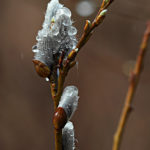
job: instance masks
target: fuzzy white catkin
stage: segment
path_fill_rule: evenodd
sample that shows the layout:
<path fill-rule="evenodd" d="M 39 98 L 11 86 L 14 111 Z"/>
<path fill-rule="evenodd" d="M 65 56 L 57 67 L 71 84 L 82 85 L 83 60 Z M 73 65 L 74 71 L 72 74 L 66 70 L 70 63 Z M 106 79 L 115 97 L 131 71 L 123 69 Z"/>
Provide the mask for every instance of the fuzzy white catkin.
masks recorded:
<path fill-rule="evenodd" d="M 68 121 L 64 128 L 63 128 L 62 132 L 62 136 L 63 150 L 74 150 L 75 148 L 75 144 L 74 131 L 74 127 L 72 123 L 73 122 Z"/>
<path fill-rule="evenodd" d="M 77 41 L 76 37 L 77 31 L 77 29 L 76 28 L 72 26 L 71 13 L 71 11 L 67 8 L 63 6 L 63 5 L 59 3 L 59 0 L 52 0 L 48 3 L 47 10 L 45 15 L 45 19 L 44 21 L 42 30 L 39 31 L 37 37 L 36 36 L 37 42 L 37 43 L 32 49 L 34 53 L 34 59 L 40 61 L 46 65 L 50 68 L 58 63 L 58 60 L 63 51 L 66 57 L 70 51 L 76 47 Z"/>
<path fill-rule="evenodd" d="M 76 109 L 77 109 L 79 96 L 78 95 L 78 91 L 77 87 L 73 86 L 67 86 L 64 90 L 59 103 L 58 107 L 62 107 L 65 111 L 67 115 L 68 120 L 70 120 L 74 113 Z"/>

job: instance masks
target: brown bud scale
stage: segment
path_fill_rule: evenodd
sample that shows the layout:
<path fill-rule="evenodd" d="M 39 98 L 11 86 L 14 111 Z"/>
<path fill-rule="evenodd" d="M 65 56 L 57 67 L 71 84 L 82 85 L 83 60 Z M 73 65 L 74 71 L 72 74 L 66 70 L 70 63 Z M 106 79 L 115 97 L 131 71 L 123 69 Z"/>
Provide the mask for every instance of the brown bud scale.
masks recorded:
<path fill-rule="evenodd" d="M 53 124 L 55 129 L 58 130 L 62 129 L 65 125 L 67 122 L 67 116 L 65 111 L 62 107 L 58 107 L 56 110 L 56 111 L 53 118 Z"/>
<path fill-rule="evenodd" d="M 50 69 L 47 67 L 49 66 L 47 66 L 43 63 L 38 60 L 33 60 L 33 61 L 35 68 L 35 69 L 39 76 L 40 76 L 44 78 L 48 77 L 50 74 Z"/>

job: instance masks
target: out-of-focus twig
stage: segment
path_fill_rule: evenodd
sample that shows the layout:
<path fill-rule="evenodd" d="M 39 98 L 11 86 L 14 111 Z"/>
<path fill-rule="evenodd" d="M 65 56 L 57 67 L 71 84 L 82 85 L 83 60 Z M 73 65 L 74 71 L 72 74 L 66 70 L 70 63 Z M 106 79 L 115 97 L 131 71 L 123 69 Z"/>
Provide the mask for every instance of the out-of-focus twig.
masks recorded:
<path fill-rule="evenodd" d="M 149 37 L 150 35 L 150 22 L 148 22 L 147 28 L 144 34 L 143 41 L 142 41 L 140 50 L 137 58 L 135 67 L 131 75 L 130 84 L 127 93 L 124 106 L 122 112 L 118 126 L 115 134 L 114 137 L 113 145 L 112 150 L 119 150 L 120 145 L 122 137 L 125 127 L 128 118 L 132 107 L 131 106 L 132 100 L 133 102 L 133 97 L 135 93 L 136 89 L 142 70 L 144 60 L 147 46 Z"/>

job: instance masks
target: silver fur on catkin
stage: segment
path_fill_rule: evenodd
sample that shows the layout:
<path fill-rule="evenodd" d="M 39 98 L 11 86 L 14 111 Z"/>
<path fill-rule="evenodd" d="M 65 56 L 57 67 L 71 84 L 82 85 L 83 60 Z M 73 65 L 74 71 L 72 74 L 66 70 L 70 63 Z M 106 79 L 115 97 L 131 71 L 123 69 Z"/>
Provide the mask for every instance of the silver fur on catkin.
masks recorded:
<path fill-rule="evenodd" d="M 32 50 L 34 53 L 34 60 L 38 60 L 46 65 L 50 68 L 54 66 L 55 65 L 57 65 L 59 58 L 62 54 L 62 52 L 65 56 L 66 57 L 70 51 L 76 47 L 77 41 L 76 37 L 77 31 L 77 29 L 73 26 L 72 25 L 71 15 L 71 11 L 67 8 L 63 6 L 63 5 L 59 3 L 59 0 L 52 0 L 48 3 L 47 10 L 45 15 L 45 19 L 44 21 L 42 30 L 39 31 L 37 37 L 36 36 L 37 42 L 38 43 L 34 46 L 33 46 Z"/>
<path fill-rule="evenodd" d="M 67 86 L 64 90 L 59 103 L 58 107 L 62 107 L 65 111 L 67 116 L 67 119 L 70 120 L 74 113 L 76 109 L 77 109 L 79 96 L 78 95 L 78 91 L 77 87 L 73 86 Z"/>
<path fill-rule="evenodd" d="M 74 131 L 74 127 L 72 123 L 73 122 L 68 121 L 64 128 L 63 128 L 62 132 L 62 136 L 63 150 L 74 150 L 75 148 L 75 142 Z"/>

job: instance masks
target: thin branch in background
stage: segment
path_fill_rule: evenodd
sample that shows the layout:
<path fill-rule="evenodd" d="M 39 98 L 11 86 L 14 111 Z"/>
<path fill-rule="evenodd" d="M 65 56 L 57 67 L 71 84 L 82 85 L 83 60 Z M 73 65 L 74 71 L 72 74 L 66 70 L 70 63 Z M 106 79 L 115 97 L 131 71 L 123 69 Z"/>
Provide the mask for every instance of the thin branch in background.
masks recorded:
<path fill-rule="evenodd" d="M 125 102 L 120 119 L 116 132 L 114 136 L 114 138 L 112 150 L 119 150 L 120 146 L 120 145 L 124 131 L 126 123 L 132 108 L 131 106 L 132 100 L 133 102 L 133 97 L 136 91 L 137 86 L 140 78 L 140 74 L 141 74 L 143 68 L 146 50 L 148 42 L 148 41 L 150 34 L 150 22 L 148 22 L 146 31 L 145 31 L 142 43 L 141 44 L 141 48 L 140 48 L 138 56 L 136 62 L 135 67 L 131 75 L 129 88 L 128 89 L 126 97 Z"/>

